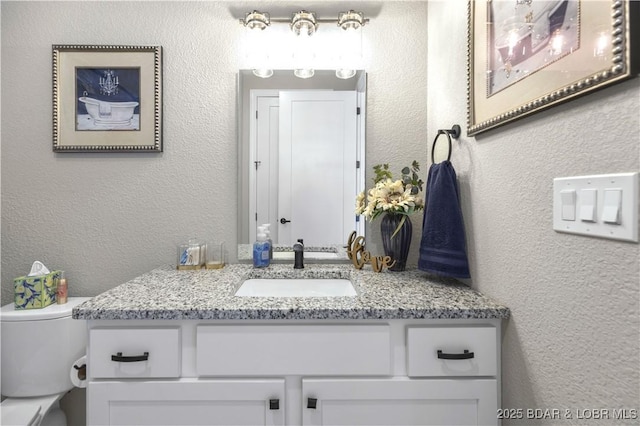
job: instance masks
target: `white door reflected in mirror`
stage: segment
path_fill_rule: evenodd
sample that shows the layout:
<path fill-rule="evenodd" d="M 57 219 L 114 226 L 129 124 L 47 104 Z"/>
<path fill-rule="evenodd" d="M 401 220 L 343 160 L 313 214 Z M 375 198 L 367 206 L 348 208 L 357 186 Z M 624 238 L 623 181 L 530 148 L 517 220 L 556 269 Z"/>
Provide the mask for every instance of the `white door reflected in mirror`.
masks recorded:
<path fill-rule="evenodd" d="M 304 239 L 305 245 L 321 247 L 344 245 L 347 237 L 355 229 L 360 235 L 365 227 L 355 219 L 354 208 L 355 198 L 364 186 L 364 135 L 365 75 L 363 71 L 351 84 L 351 88 L 340 86 L 331 89 L 326 86 L 309 90 L 304 87 L 288 87 L 283 82 L 272 83 L 280 89 L 263 88 L 254 84 L 247 75 L 240 72 L 240 106 L 250 104 L 241 114 L 239 149 L 240 161 L 240 182 L 247 182 L 246 190 L 240 187 L 239 210 L 239 244 L 251 244 L 255 239 L 257 226 L 270 222 L 271 237 L 275 244 L 289 246 L 299 238 Z"/>
<path fill-rule="evenodd" d="M 273 242 L 289 246 L 299 238 L 303 238 L 308 245 L 323 246 L 339 244 L 356 226 L 354 213 L 350 210 L 357 195 L 356 172 L 357 141 L 356 134 L 356 91 L 279 91 L 279 98 L 269 97 L 258 97 L 258 110 L 255 155 L 255 179 L 250 182 L 256 187 L 250 193 L 255 193 L 257 221 L 251 228 L 251 237 L 255 238 L 257 225 L 271 223 Z"/>

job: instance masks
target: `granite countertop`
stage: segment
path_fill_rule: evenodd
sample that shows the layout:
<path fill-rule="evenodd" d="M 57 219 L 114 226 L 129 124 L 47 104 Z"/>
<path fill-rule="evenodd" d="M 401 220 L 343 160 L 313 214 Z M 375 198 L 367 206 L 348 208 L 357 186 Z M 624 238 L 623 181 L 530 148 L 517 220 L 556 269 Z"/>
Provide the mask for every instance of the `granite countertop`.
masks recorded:
<path fill-rule="evenodd" d="M 316 263 L 330 264 L 335 263 L 347 263 L 351 266 L 351 263 L 347 256 L 347 248 L 342 245 L 330 245 L 328 246 L 305 246 L 304 250 L 305 254 L 305 260 L 312 260 Z M 289 245 L 283 245 L 275 244 L 273 248 L 274 257 L 271 263 L 276 264 L 283 263 L 287 264 L 293 260 L 293 247 Z M 251 262 L 253 258 L 253 244 L 238 244 L 238 260 L 243 263 Z"/>
<path fill-rule="evenodd" d="M 264 269 L 254 269 L 251 265 L 233 264 L 218 270 L 203 270 L 179 271 L 171 266 L 158 268 L 94 297 L 73 309 L 73 318 L 93 320 L 127 320 L 136 319 L 201 320 L 208 319 L 241 320 L 284 319 L 288 320 L 321 319 L 464 319 L 508 318 L 510 310 L 456 280 L 438 278 L 417 270 L 375 273 L 370 269 L 357 270 L 351 265 L 310 264 L 301 270 L 294 270 L 291 265 L 273 265 Z M 358 294 L 352 297 L 313 297 L 309 298 L 239 297 L 233 295 L 246 278 L 280 278 L 346 278 L 351 280 Z"/>

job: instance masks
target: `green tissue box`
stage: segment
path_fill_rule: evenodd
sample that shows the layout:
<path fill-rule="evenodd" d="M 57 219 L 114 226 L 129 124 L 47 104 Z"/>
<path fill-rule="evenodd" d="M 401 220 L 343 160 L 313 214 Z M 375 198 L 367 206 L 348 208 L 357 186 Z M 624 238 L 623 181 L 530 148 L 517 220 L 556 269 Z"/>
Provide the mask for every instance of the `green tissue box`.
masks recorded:
<path fill-rule="evenodd" d="M 15 309 L 38 309 L 46 307 L 56 302 L 58 282 L 62 275 L 62 271 L 57 270 L 45 275 L 31 277 L 27 276 L 19 277 L 14 279 L 14 293 Z"/>

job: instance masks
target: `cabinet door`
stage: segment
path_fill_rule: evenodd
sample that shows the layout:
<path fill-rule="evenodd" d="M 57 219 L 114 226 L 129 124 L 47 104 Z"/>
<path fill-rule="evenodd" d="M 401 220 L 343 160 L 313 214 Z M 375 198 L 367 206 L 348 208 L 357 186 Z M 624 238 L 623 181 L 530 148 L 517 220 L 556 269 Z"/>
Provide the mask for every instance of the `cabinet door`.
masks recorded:
<path fill-rule="evenodd" d="M 213 380 L 182 379 L 174 381 L 117 381 L 89 382 L 87 389 L 87 424 L 92 425 L 134 425 L 138 426 L 183 425 L 284 425 L 284 380 Z"/>
<path fill-rule="evenodd" d="M 496 425 L 497 393 L 497 383 L 494 379 L 460 380 L 437 379 L 433 380 L 393 379 L 376 379 L 308 380 L 304 379 L 303 384 L 303 425 Z"/>

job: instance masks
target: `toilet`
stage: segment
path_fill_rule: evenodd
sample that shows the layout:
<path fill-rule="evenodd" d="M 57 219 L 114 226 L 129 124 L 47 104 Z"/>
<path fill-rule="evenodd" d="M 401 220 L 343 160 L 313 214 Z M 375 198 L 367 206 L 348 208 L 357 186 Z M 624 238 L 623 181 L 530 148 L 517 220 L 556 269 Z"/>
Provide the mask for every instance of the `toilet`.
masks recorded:
<path fill-rule="evenodd" d="M 67 426 L 66 416 L 59 406 L 59 400 L 74 387 L 71 381 L 71 370 L 75 362 L 86 354 L 86 320 L 72 320 L 72 309 L 88 299 L 87 297 L 69 297 L 67 304 L 54 304 L 41 309 L 16 310 L 13 303 L 3 306 L 0 313 L 1 331 L 1 393 L 5 398 L 0 405 L 0 424 L 10 426 Z"/>

